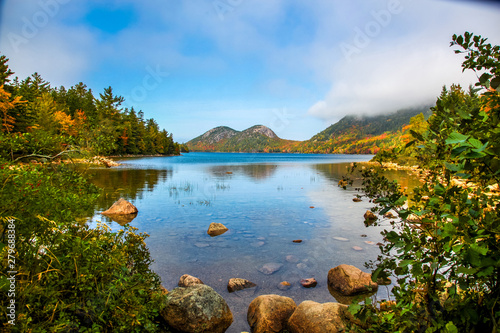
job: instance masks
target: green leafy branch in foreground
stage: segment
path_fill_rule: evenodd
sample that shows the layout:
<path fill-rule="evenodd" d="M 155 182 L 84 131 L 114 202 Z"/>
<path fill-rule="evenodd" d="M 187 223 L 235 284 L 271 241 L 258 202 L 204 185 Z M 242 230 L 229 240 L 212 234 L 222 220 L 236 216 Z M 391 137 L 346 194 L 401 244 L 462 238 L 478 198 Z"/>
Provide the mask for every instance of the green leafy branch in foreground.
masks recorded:
<path fill-rule="evenodd" d="M 468 53 L 464 67 L 491 74 L 486 80 L 484 75 L 480 76 L 480 87 L 484 88 L 481 95 L 466 93 L 456 86 L 449 92 L 445 91 L 438 100 L 425 132 L 416 136 L 413 144 L 417 146 L 416 155 L 426 172 L 422 172 L 423 185 L 416 187 L 406 196 L 396 183 L 390 182 L 376 169 L 362 170 L 364 193 L 376 203 L 373 210 L 382 213 L 393 210 L 400 218 L 382 232 L 386 243 L 380 247 L 381 253 L 375 262 L 366 264 L 373 269 L 373 279 L 393 274 L 397 282 L 392 291 L 395 301 L 385 304 L 383 311 L 368 302 L 364 305 L 354 305 L 349 309 L 369 325 L 369 329 L 356 328 L 361 331 L 382 332 L 499 332 L 500 324 L 500 199 L 498 190 L 500 139 L 500 99 L 495 84 L 500 66 L 498 48 L 485 43 L 486 39 L 467 33 L 463 36 L 454 36 L 452 45 L 458 45 Z"/>
<path fill-rule="evenodd" d="M 89 184 L 81 175 L 64 165 L 41 166 L 5 163 L 0 165 L 0 242 L 0 258 L 3 268 L 12 263 L 17 271 L 15 297 L 16 312 L 15 327 L 7 323 L 7 307 L 13 297 L 9 296 L 10 286 L 8 269 L 0 271 L 0 316 L 2 320 L 1 330 L 16 332 L 155 332 L 167 330 L 159 314 L 164 300 L 159 277 L 149 269 L 152 259 L 144 241 L 148 235 L 137 233 L 135 228 L 128 227 L 117 232 L 111 232 L 104 224 L 92 229 L 87 224 L 74 221 L 92 213 L 97 196 L 97 189 Z M 12 238 L 10 230 L 14 230 L 15 249 L 14 262 L 10 262 L 8 240 Z"/>

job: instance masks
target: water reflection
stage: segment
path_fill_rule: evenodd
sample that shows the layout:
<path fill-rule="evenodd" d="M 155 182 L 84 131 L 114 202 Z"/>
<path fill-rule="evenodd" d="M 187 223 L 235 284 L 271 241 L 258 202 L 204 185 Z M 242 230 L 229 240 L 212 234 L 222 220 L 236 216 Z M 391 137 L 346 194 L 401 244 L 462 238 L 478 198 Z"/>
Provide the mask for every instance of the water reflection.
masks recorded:
<path fill-rule="evenodd" d="M 118 199 L 123 198 L 129 201 L 143 198 L 143 192 L 153 192 L 157 186 L 172 176 L 172 170 L 168 169 L 144 169 L 112 168 L 108 169 L 100 168 L 95 168 L 88 171 L 91 182 L 103 190 L 103 194 L 99 198 L 96 209 L 101 210 L 106 209 Z M 121 224 L 121 222 L 115 221 Z"/>
<path fill-rule="evenodd" d="M 273 176 L 279 166 L 271 164 L 247 164 L 245 165 L 236 165 L 218 166 L 214 166 L 210 168 L 210 172 L 215 176 L 222 177 L 226 175 L 229 175 L 238 173 L 243 174 L 255 180 L 263 180 Z"/>

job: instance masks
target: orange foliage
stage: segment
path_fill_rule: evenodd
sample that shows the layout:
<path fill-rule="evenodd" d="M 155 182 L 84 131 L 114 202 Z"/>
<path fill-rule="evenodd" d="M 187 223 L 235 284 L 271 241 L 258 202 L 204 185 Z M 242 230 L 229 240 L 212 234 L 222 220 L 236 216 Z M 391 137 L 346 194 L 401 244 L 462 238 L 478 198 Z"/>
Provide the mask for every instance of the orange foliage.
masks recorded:
<path fill-rule="evenodd" d="M 58 123 L 59 123 L 61 130 L 62 133 L 71 135 L 75 135 L 76 133 L 74 126 L 75 125 L 75 121 L 68 115 L 65 112 L 61 111 L 58 111 L 54 112 L 54 120 Z"/>
<path fill-rule="evenodd" d="M 3 84 L 0 88 L 0 114 L 2 123 L 1 126 L 1 130 L 4 132 L 9 132 L 13 129 L 15 121 L 14 117 L 8 114 L 8 111 L 15 108 L 18 105 L 26 102 L 27 101 L 22 101 L 20 96 L 14 98 L 14 100 L 10 101 L 11 94 L 4 90 Z"/>

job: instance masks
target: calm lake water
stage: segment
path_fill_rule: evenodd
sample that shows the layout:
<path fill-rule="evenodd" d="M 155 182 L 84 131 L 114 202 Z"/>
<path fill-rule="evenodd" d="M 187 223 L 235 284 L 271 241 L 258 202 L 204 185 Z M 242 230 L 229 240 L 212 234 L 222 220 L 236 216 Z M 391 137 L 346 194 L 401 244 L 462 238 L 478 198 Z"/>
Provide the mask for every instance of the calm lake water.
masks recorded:
<path fill-rule="evenodd" d="M 371 155 L 256 154 L 238 153 L 190 153 L 183 156 L 121 159 L 122 167 L 91 170 L 94 182 L 105 190 L 91 223 L 104 220 L 116 231 L 121 225 L 98 214 L 121 197 L 130 201 L 139 209 L 139 215 L 129 224 L 150 235 L 146 241 L 154 261 L 153 268 L 160 276 L 163 284 L 169 291 L 176 287 L 180 276 L 187 274 L 196 276 L 223 296 L 233 313 L 234 321 L 228 332 L 249 331 L 246 316 L 249 303 L 258 295 L 275 294 L 291 297 L 298 304 L 305 300 L 320 302 L 337 302 L 327 289 L 327 272 L 339 264 L 350 264 L 365 270 L 364 263 L 377 257 L 379 250 L 375 244 L 381 241 L 381 227 L 366 228 L 363 223 L 363 213 L 372 206 L 367 200 L 357 203 L 351 201 L 356 193 L 354 189 L 344 190 L 336 186 L 351 162 L 370 160 Z M 230 293 L 226 290 L 228 279 L 237 277 L 244 278 L 258 284 L 256 288 Z M 223 223 L 230 231 L 216 237 L 209 237 L 207 230 L 211 222 Z M 259 269 L 268 262 L 282 264 L 281 269 L 270 275 L 262 274 Z M 308 289 L 301 286 L 299 280 L 312 277 L 318 281 L 317 287 Z M 284 292 L 277 287 L 280 281 L 289 281 L 293 286 Z M 386 298 L 389 287 L 380 286 L 378 298 Z M 292 243 L 296 239 L 302 239 L 303 243 Z"/>

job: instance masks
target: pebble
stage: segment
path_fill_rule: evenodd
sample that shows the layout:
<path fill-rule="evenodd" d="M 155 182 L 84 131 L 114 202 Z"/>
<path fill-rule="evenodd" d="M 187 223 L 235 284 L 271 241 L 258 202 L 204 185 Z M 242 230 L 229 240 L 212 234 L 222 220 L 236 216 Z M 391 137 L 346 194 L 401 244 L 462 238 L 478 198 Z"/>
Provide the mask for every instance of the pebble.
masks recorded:
<path fill-rule="evenodd" d="M 340 241 L 346 242 L 350 240 L 349 239 L 341 237 L 333 237 L 333 239 Z"/>
<path fill-rule="evenodd" d="M 286 281 L 283 281 L 278 284 L 278 289 L 283 290 L 287 290 L 291 288 L 292 287 L 290 283 Z"/>
<path fill-rule="evenodd" d="M 361 251 L 364 249 L 358 246 L 353 246 L 352 248 L 357 251 Z"/>
<path fill-rule="evenodd" d="M 207 243 L 195 243 L 194 245 L 199 248 L 203 248 L 208 247 L 211 245 Z"/>
<path fill-rule="evenodd" d="M 375 242 L 371 241 L 364 241 L 364 243 L 371 245 L 375 245 Z"/>
<path fill-rule="evenodd" d="M 293 243 L 300 243 L 303 241 L 300 239 L 296 239 L 298 240 L 293 240 Z"/>

